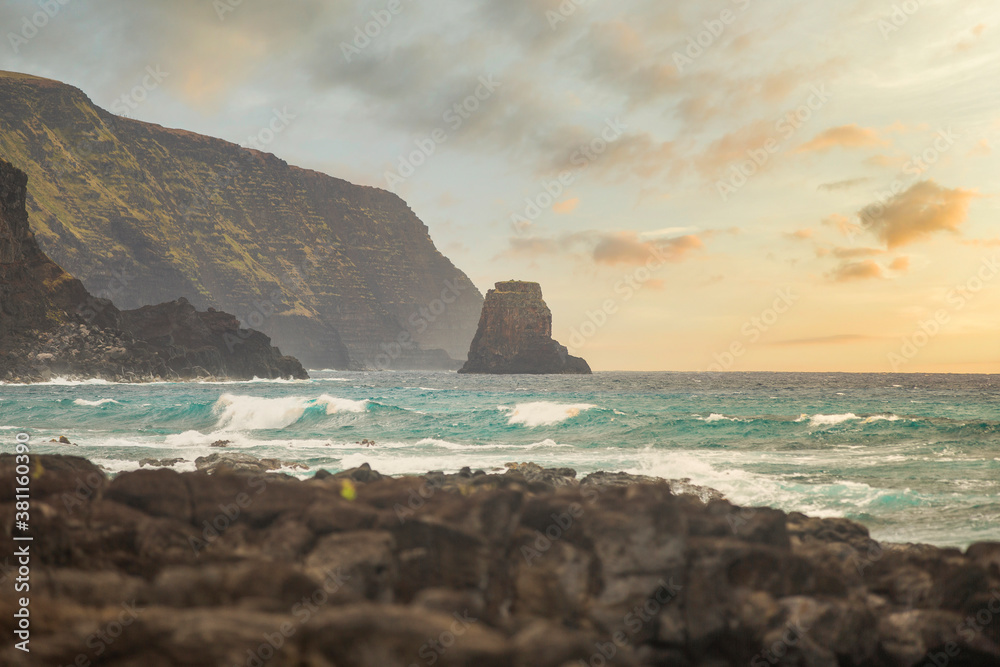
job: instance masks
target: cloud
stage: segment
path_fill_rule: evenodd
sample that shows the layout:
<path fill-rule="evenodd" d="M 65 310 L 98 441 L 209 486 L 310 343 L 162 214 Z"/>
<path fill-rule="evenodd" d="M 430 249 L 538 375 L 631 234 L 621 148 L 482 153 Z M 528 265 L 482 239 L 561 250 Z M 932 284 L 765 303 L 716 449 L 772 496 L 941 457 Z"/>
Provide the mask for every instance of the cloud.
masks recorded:
<path fill-rule="evenodd" d="M 863 161 L 864 163 L 871 166 L 882 167 L 893 167 L 900 164 L 900 160 L 891 156 L 881 154 L 880 154 L 869 157 Z"/>
<path fill-rule="evenodd" d="M 900 256 L 895 258 L 889 266 L 889 269 L 900 272 L 904 272 L 908 270 L 910 266 L 910 258 L 907 256 Z"/>
<path fill-rule="evenodd" d="M 842 259 L 851 259 L 861 257 L 867 257 L 880 255 L 886 253 L 884 249 L 863 247 L 857 248 L 848 248 L 838 247 L 831 250 L 832 254 L 836 257 Z"/>
<path fill-rule="evenodd" d="M 814 230 L 806 228 L 807 229 L 800 229 L 793 232 L 782 234 L 787 238 L 793 240 L 808 240 L 813 238 L 815 234 Z"/>
<path fill-rule="evenodd" d="M 842 234 L 846 236 L 852 236 L 861 231 L 861 227 L 853 223 L 845 216 L 838 214 L 833 214 L 821 220 L 821 224 L 836 228 Z"/>
<path fill-rule="evenodd" d="M 825 152 L 835 147 L 848 148 L 865 148 L 875 146 L 886 146 L 891 145 L 889 141 L 881 138 L 877 130 L 873 128 L 864 128 L 854 124 L 831 128 L 826 130 L 809 141 L 799 146 L 796 152 Z"/>
<path fill-rule="evenodd" d="M 574 211 L 577 207 L 579 203 L 579 197 L 570 199 L 555 203 L 552 207 L 553 211 L 558 214 L 568 214 Z"/>
<path fill-rule="evenodd" d="M 938 185 L 932 180 L 918 182 L 886 203 L 877 202 L 867 206 L 859 212 L 859 216 L 879 239 L 886 243 L 889 249 L 919 241 L 939 232 L 959 233 L 959 229 L 967 218 L 970 201 L 978 195 L 976 191 L 958 188 L 948 189 Z"/>
<path fill-rule="evenodd" d="M 821 184 L 817 187 L 818 190 L 829 191 L 836 191 L 849 189 L 863 184 L 872 180 L 870 177 L 862 177 Z"/>
<path fill-rule="evenodd" d="M 656 257 L 672 262 L 681 261 L 692 251 L 704 248 L 704 244 L 698 236 L 687 235 L 671 239 L 642 241 L 635 232 L 628 231 L 605 235 L 599 239 L 593 250 L 593 258 L 596 263 L 612 265 L 622 264 L 641 265 Z"/>
<path fill-rule="evenodd" d="M 976 146 L 967 153 L 967 156 L 971 157 L 984 156 L 988 156 L 992 154 L 992 147 L 988 139 L 984 138 L 979 141 Z"/>
<path fill-rule="evenodd" d="M 830 278 L 836 282 L 847 282 L 859 280 L 880 279 L 884 277 L 884 271 L 881 265 L 870 259 L 853 262 L 844 262 L 839 266 L 830 274 Z"/>
<path fill-rule="evenodd" d="M 536 258 L 543 255 L 563 255 L 589 260 L 596 264 L 615 266 L 621 264 L 637 266 L 653 261 L 680 262 L 692 253 L 705 247 L 702 239 L 695 235 L 687 235 L 671 238 L 642 239 L 637 232 L 631 230 L 611 232 L 595 231 L 591 230 L 553 237 L 514 237 L 509 240 L 509 245 L 501 256 Z"/>

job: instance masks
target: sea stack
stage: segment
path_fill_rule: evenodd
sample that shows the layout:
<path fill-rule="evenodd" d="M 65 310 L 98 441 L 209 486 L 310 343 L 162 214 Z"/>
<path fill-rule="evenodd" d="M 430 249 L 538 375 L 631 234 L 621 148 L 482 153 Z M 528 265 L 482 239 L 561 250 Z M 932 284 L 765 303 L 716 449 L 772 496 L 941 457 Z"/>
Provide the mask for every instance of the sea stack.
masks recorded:
<path fill-rule="evenodd" d="M 495 288 L 487 292 L 476 335 L 472 342 L 467 361 L 459 372 L 469 374 L 591 374 L 591 369 L 584 359 L 568 355 L 567 349 L 552 338 L 552 313 L 542 298 L 541 286 L 536 282 L 512 281 L 495 283 Z"/>

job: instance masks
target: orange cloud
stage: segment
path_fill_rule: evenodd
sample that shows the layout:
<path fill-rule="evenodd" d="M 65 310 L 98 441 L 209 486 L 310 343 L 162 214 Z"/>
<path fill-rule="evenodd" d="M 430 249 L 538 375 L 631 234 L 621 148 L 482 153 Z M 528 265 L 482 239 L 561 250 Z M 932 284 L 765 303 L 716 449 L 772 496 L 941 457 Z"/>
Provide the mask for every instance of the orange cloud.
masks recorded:
<path fill-rule="evenodd" d="M 680 261 L 691 251 L 703 248 L 704 245 L 700 238 L 694 235 L 687 235 L 671 239 L 642 241 L 635 232 L 626 231 L 601 237 L 593 250 L 593 258 L 596 263 L 613 265 L 622 264 L 641 265 L 653 258 L 661 257 L 667 261 Z"/>
<path fill-rule="evenodd" d="M 853 235 L 860 231 L 860 227 L 852 222 L 845 216 L 837 214 L 833 214 L 822 220 L 821 224 L 834 227 L 844 235 L 847 236 Z"/>
<path fill-rule="evenodd" d="M 884 204 L 880 202 L 871 204 L 860 211 L 859 216 L 871 229 L 876 236 L 886 243 L 889 249 L 921 240 L 937 232 L 948 232 L 956 234 L 967 218 L 970 201 L 979 194 L 974 190 L 950 189 L 939 186 L 932 179 L 916 183 L 907 190 L 897 195 Z"/>
<path fill-rule="evenodd" d="M 900 256 L 895 258 L 889 266 L 890 269 L 894 271 L 904 272 L 908 270 L 910 266 L 910 258 L 907 256 Z"/>
<path fill-rule="evenodd" d="M 855 248 L 842 248 L 838 247 L 833 249 L 834 256 L 843 259 L 849 259 L 861 257 L 868 257 L 883 254 L 887 251 L 877 248 L 869 248 L 865 247 Z"/>
<path fill-rule="evenodd" d="M 837 267 L 830 276 L 835 282 L 845 282 L 858 280 L 879 279 L 884 277 L 884 273 L 882 267 L 873 260 L 867 260 L 852 262 L 846 262 Z"/>
<path fill-rule="evenodd" d="M 826 129 L 807 143 L 800 145 L 796 152 L 824 152 L 836 147 L 849 148 L 863 148 L 873 146 L 889 146 L 890 142 L 881 138 L 877 130 L 873 128 L 863 128 L 855 124 Z"/>
<path fill-rule="evenodd" d="M 880 154 L 878 155 L 872 156 L 863 161 L 864 163 L 871 166 L 882 167 L 890 167 L 897 166 L 900 162 L 900 160 L 884 154 Z"/>
<path fill-rule="evenodd" d="M 814 230 L 806 228 L 807 229 L 802 229 L 789 233 L 784 234 L 785 237 L 794 240 L 808 240 L 812 238 L 815 234 Z"/>
<path fill-rule="evenodd" d="M 676 262 L 685 259 L 689 253 L 704 247 L 703 240 L 694 234 L 670 238 L 656 238 L 645 240 L 635 231 L 602 232 L 598 231 L 585 231 L 553 237 L 514 237 L 509 239 L 509 246 L 500 256 L 534 258 L 544 255 L 563 255 L 579 259 L 589 257 L 594 263 L 609 265 L 625 264 L 639 266 L 653 260 Z"/>
<path fill-rule="evenodd" d="M 983 138 L 966 156 L 987 156 L 992 154 L 992 147 L 988 139 Z"/>
<path fill-rule="evenodd" d="M 575 210 L 579 203 L 579 198 L 572 198 L 555 204 L 551 207 L 553 211 L 558 214 L 568 214 Z"/>

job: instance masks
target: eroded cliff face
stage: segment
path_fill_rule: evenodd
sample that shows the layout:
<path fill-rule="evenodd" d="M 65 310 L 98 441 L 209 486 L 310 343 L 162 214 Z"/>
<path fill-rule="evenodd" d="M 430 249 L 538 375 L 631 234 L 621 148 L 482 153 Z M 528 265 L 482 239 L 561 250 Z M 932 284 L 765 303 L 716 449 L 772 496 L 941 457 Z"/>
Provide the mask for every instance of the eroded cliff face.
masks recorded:
<path fill-rule="evenodd" d="M 285 350 L 313 368 L 456 368 L 467 352 L 482 305 L 482 296 L 472 282 L 435 248 L 424 225 L 400 198 L 390 193 L 291 166 L 272 155 L 216 139 L 118 117 L 98 108 L 77 88 L 35 77 L 0 72 L 0 153 L 26 170 L 33 182 L 27 204 L 41 247 L 96 295 L 113 299 L 120 307 L 133 308 L 186 296 L 197 309 L 212 307 L 236 314 L 244 325 L 267 332 Z"/>
<path fill-rule="evenodd" d="M 263 333 L 241 329 L 235 317 L 219 312 L 198 313 L 186 300 L 131 311 L 120 311 L 109 301 L 93 297 L 84 286 L 55 263 L 40 249 L 29 227 L 25 206 L 28 176 L 0 158 L 0 381 L 37 381 L 59 376 L 127 381 L 213 377 L 248 379 L 255 377 L 307 377 L 303 368 L 294 358 L 282 356 Z"/>
<path fill-rule="evenodd" d="M 495 288 L 487 293 L 478 328 L 470 349 L 467 361 L 459 373 L 517 374 L 591 374 L 590 366 L 581 358 L 570 356 L 566 348 L 552 338 L 552 314 L 543 299 L 540 284 L 530 282 L 508 281 L 496 283 Z"/>

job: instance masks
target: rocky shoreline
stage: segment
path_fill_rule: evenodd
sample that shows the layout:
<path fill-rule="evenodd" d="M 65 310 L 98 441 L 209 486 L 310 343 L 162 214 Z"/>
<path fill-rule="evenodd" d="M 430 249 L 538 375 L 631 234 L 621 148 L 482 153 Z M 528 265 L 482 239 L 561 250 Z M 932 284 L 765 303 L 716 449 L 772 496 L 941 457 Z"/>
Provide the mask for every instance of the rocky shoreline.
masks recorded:
<path fill-rule="evenodd" d="M 561 667 L 584 665 L 734 665 L 1000 665 L 1000 543 L 982 543 L 962 551 L 919 545 L 879 545 L 860 524 L 762 508 L 738 508 L 716 492 L 689 483 L 598 472 L 579 479 L 574 471 L 514 463 L 501 475 L 472 470 L 391 479 L 366 466 L 336 474 L 321 471 L 305 481 L 279 473 L 246 472 L 218 457 L 198 473 L 146 468 L 109 478 L 88 460 L 69 456 L 32 456 L 30 577 L 31 653 L 18 652 L 10 639 L 0 648 L 0 663 L 15 665 L 287 665 L 409 667 L 415 665 Z M 15 500 L 12 484 L 0 485 L 0 516 L 6 537 L 0 550 L 4 588 L 18 575 L 13 543 Z M 0 601 L 5 636 L 12 637 L 18 601 L 6 593 Z M 15 479 L 14 457 L 1 455 L 0 478 Z"/>

